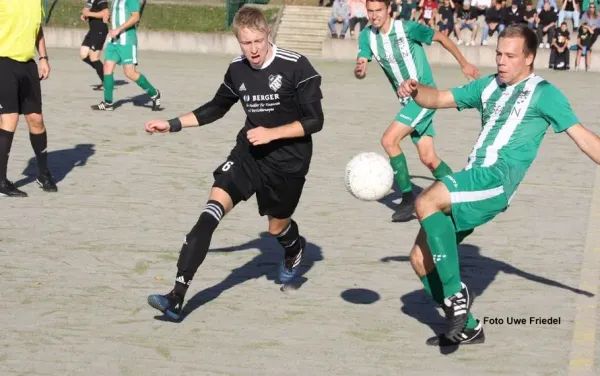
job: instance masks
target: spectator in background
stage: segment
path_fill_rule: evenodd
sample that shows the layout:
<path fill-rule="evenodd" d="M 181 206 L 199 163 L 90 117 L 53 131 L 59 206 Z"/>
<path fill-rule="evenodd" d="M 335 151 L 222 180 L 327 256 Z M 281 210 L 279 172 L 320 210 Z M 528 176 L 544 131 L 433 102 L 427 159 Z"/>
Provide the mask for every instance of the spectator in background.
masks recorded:
<path fill-rule="evenodd" d="M 586 57 L 585 58 L 585 69 L 587 72 L 591 64 L 591 51 L 588 51 L 591 41 L 593 33 L 586 22 L 580 28 L 578 33 L 577 42 L 577 51 L 575 65 L 575 70 L 579 70 L 580 62 L 582 56 Z"/>
<path fill-rule="evenodd" d="M 550 53 L 549 68 L 557 70 L 569 70 L 570 58 L 569 53 L 569 43 L 570 33 L 567 26 L 567 22 L 562 22 L 554 37 L 552 41 L 552 48 Z"/>
<path fill-rule="evenodd" d="M 438 26 L 440 32 L 447 36 L 454 30 L 454 18 L 455 6 L 452 0 L 443 0 L 443 4 L 439 7 L 438 13 L 439 17 Z"/>
<path fill-rule="evenodd" d="M 335 0 L 332 7 L 332 15 L 328 24 L 330 29 L 332 38 L 338 38 L 338 35 L 336 29 L 336 24 L 341 23 L 343 27 L 339 36 L 340 39 L 344 39 L 348 28 L 349 28 L 350 8 L 346 0 Z"/>
<path fill-rule="evenodd" d="M 524 23 L 524 13 L 523 9 L 513 2 L 510 7 L 504 7 L 505 12 L 504 17 L 505 27 L 513 24 Z"/>
<path fill-rule="evenodd" d="M 586 12 L 591 4 L 595 5 L 595 9 L 598 9 L 599 4 L 599 0 L 582 0 L 580 4 L 581 6 L 581 10 L 580 10 L 582 14 Z"/>
<path fill-rule="evenodd" d="M 550 48 L 553 39 L 554 33 L 554 29 L 556 25 L 557 15 L 549 0 L 544 0 L 544 4 L 542 10 L 538 13 L 536 26 L 537 30 L 537 35 L 539 43 L 539 49 L 544 47 L 543 39 L 544 35 L 547 35 L 547 41 L 545 45 L 546 48 Z"/>
<path fill-rule="evenodd" d="M 485 24 L 482 33 L 481 41 L 481 45 L 488 45 L 487 39 L 492 36 L 494 32 L 498 32 L 498 35 L 504 30 L 505 26 L 504 22 L 505 11 L 503 7 L 502 0 L 496 0 L 494 6 L 489 8 L 486 13 L 485 18 Z"/>
<path fill-rule="evenodd" d="M 592 33 L 592 37 L 589 45 L 587 49 L 587 53 L 590 53 L 600 33 L 600 19 L 598 15 L 597 8 L 596 4 L 590 4 L 586 12 L 581 19 L 581 22 L 587 24 L 587 29 Z"/>
<path fill-rule="evenodd" d="M 580 14 L 579 0 L 563 0 L 561 8 L 558 15 L 558 24 L 562 24 L 565 19 L 571 19 L 573 23 L 573 32 L 579 28 Z"/>
<path fill-rule="evenodd" d="M 366 0 L 347 0 L 350 8 L 350 18 L 349 22 L 350 36 L 353 38 L 356 24 L 360 24 L 360 31 L 362 31 L 366 26 L 368 22 L 366 6 Z"/>
<path fill-rule="evenodd" d="M 536 9 L 534 9 L 532 4 L 531 1 L 533 0 L 528 0 L 526 4 L 525 10 L 523 12 L 523 16 L 524 22 L 528 24 L 529 28 L 533 29 L 534 31 L 536 28 L 536 19 L 537 13 Z"/>
<path fill-rule="evenodd" d="M 437 17 L 438 3 L 434 0 L 421 0 L 419 4 L 419 8 L 421 9 L 421 14 L 419 22 L 428 26 L 435 29 L 435 21 Z"/>
<path fill-rule="evenodd" d="M 488 12 L 486 11 L 492 7 L 492 0 L 471 0 L 471 6 L 476 9 L 478 17 L 479 16 L 484 16 Z"/>
<path fill-rule="evenodd" d="M 417 0 L 397 0 L 391 3 L 392 6 L 393 18 L 400 20 L 410 20 L 417 21 Z"/>
<path fill-rule="evenodd" d="M 536 10 L 538 14 L 543 10 L 544 3 L 548 1 L 550 1 L 550 4 L 554 11 L 557 12 L 558 12 L 558 7 L 556 3 L 556 0 L 538 0 L 537 7 L 536 5 Z M 561 0 L 563 1 L 565 0 Z"/>
<path fill-rule="evenodd" d="M 461 31 L 467 27 L 471 32 L 471 41 L 466 42 L 466 45 L 475 45 L 475 41 L 477 34 L 479 26 L 477 21 L 478 17 L 478 12 L 475 8 L 470 6 L 470 0 L 465 0 L 462 7 L 457 10 L 457 21 L 454 29 L 456 38 L 458 40 L 457 44 L 460 45 L 464 42 L 461 37 Z"/>

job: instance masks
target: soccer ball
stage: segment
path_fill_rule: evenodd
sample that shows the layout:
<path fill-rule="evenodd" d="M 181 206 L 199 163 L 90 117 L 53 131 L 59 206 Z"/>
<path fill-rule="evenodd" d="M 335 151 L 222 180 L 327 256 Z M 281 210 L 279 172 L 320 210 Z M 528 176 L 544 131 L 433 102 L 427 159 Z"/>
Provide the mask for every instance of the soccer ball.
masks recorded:
<path fill-rule="evenodd" d="M 348 191 L 355 197 L 364 201 L 375 201 L 381 199 L 389 192 L 392 187 L 394 174 L 388 159 L 377 153 L 373 152 L 364 152 L 358 154 L 352 158 L 346 166 L 345 177 L 345 183 Z"/>

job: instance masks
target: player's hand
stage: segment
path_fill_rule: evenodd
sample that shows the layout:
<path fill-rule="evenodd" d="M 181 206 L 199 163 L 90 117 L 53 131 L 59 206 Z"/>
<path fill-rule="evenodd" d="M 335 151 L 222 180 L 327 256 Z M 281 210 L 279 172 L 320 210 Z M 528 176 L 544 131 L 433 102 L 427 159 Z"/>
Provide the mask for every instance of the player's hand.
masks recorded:
<path fill-rule="evenodd" d="M 44 80 L 48 78 L 50 73 L 50 67 L 47 59 L 41 59 L 38 66 L 38 71 L 40 80 Z"/>
<path fill-rule="evenodd" d="M 154 133 L 166 133 L 170 131 L 170 126 L 167 120 L 151 120 L 145 124 L 145 128 L 147 133 L 151 135 Z"/>
<path fill-rule="evenodd" d="M 247 132 L 247 138 L 253 146 L 268 144 L 276 138 L 274 133 L 272 129 L 262 127 L 258 127 L 252 129 Z"/>
<path fill-rule="evenodd" d="M 121 32 L 117 29 L 112 29 L 111 31 L 110 29 L 109 35 L 111 39 L 114 39 L 118 37 L 120 33 Z"/>
<path fill-rule="evenodd" d="M 477 79 L 480 77 L 480 73 L 478 69 L 473 65 L 469 63 L 467 63 L 462 67 L 462 71 L 469 81 L 474 80 L 472 79 Z"/>
<path fill-rule="evenodd" d="M 366 58 L 359 58 L 357 60 L 354 72 L 356 78 L 358 79 L 362 79 L 366 76 L 367 62 L 368 62 Z"/>
<path fill-rule="evenodd" d="M 102 19 L 103 23 L 108 24 L 109 20 L 110 20 L 110 16 L 108 12 L 107 12 L 103 15 Z"/>
<path fill-rule="evenodd" d="M 82 22 L 83 20 L 83 22 L 87 21 L 87 17 L 85 15 L 81 14 L 80 18 Z"/>
<path fill-rule="evenodd" d="M 416 93 L 418 85 L 418 81 L 414 79 L 410 79 L 405 81 L 400 85 L 400 86 L 397 91 L 398 96 L 402 98 L 406 97 L 410 97 L 415 93 Z"/>

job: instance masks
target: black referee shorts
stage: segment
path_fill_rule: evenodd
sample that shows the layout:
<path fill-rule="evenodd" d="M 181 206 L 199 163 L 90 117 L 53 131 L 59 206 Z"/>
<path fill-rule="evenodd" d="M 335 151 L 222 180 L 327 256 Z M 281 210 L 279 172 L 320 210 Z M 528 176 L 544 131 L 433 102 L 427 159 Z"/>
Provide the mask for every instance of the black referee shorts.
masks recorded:
<path fill-rule="evenodd" d="M 21 62 L 5 57 L 0 57 L 0 114 L 16 113 L 21 114 L 42 113 L 42 99 L 38 67 L 34 59 L 25 62 Z"/>
<path fill-rule="evenodd" d="M 95 51 L 100 51 L 103 49 L 108 33 L 108 29 L 106 26 L 102 27 L 92 26 L 87 33 L 83 39 L 82 46 L 86 46 L 90 48 L 90 50 Z"/>
<path fill-rule="evenodd" d="M 225 190 L 231 197 L 235 204 L 241 200 L 246 201 L 256 193 L 259 212 L 260 216 L 268 215 L 275 218 L 282 219 L 291 217 L 295 211 L 300 199 L 305 181 L 305 177 L 294 177 L 275 172 L 253 158 L 249 153 L 241 151 L 235 146 L 226 160 L 213 173 L 215 180 L 213 186 Z"/>

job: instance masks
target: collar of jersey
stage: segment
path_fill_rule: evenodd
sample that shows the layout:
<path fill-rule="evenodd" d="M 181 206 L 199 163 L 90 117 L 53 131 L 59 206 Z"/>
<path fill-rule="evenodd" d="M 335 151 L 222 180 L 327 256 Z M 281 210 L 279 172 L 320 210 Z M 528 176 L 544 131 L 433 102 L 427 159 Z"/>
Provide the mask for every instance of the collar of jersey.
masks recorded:
<path fill-rule="evenodd" d="M 384 33 L 381 29 L 380 27 L 378 30 L 379 34 L 380 34 L 387 37 L 387 36 L 391 34 L 391 32 L 394 30 L 395 20 L 393 19 L 392 18 L 390 27 L 387 33 Z"/>
<path fill-rule="evenodd" d="M 504 84 L 502 85 L 506 88 L 513 87 L 515 87 L 520 84 L 537 75 L 533 72 L 531 74 L 522 80 L 512 85 Z M 499 80 L 499 76 L 497 76 L 498 78 Z"/>
<path fill-rule="evenodd" d="M 261 70 L 266 68 L 274 61 L 278 49 L 276 45 L 272 43 L 268 43 L 271 45 L 272 49 L 272 55 L 270 59 L 264 62 L 264 63 L 260 68 L 256 68 L 249 64 L 252 69 L 257 70 Z"/>

